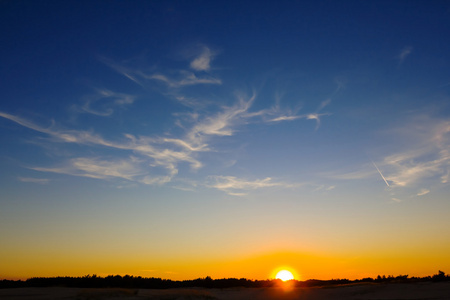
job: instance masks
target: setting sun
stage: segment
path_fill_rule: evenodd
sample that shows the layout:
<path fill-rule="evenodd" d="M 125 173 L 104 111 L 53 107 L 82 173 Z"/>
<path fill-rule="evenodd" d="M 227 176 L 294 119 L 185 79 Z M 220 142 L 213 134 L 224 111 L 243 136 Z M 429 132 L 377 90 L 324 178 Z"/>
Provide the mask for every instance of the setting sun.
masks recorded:
<path fill-rule="evenodd" d="M 281 281 L 286 281 L 294 279 L 294 278 L 293 274 L 289 271 L 285 270 L 282 270 L 277 273 L 275 278 L 278 279 L 283 280 Z"/>

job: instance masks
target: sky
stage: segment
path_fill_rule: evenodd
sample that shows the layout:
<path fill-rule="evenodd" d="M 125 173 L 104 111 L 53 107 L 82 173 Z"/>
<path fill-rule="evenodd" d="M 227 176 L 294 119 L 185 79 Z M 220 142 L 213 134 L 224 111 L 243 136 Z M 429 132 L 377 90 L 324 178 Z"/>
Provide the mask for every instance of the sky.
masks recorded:
<path fill-rule="evenodd" d="M 0 1 L 0 228 L 0 279 L 22 279 L 39 276 L 130 275 L 180 280 L 204 277 L 263 279 L 273 278 L 276 270 L 289 269 L 297 279 L 361 278 L 380 274 L 422 276 L 450 271 L 450 38 L 450 2 L 444 1 L 9 1 Z"/>

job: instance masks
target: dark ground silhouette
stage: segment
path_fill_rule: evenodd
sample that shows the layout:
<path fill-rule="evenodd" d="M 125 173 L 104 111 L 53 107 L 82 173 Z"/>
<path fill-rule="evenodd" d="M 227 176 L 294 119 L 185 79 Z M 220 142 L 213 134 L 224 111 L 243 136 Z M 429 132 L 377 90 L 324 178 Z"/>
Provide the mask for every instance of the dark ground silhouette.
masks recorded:
<path fill-rule="evenodd" d="M 203 288 L 234 288 L 238 287 L 257 288 L 277 287 L 284 284 L 281 280 L 277 279 L 265 280 L 251 280 L 243 278 L 239 279 L 235 278 L 213 279 L 208 277 L 191 280 L 176 281 L 167 279 L 155 278 L 146 278 L 139 276 L 121 275 L 112 275 L 105 277 L 100 277 L 96 275 L 88 275 L 81 277 L 35 277 L 24 280 L 0 280 L 0 288 L 50 287 L 96 288 L 122 288 L 145 289 L 157 289 L 190 288 L 194 287 Z M 407 275 L 391 276 L 378 276 L 374 278 L 369 277 L 355 280 L 343 279 L 320 280 L 312 279 L 304 281 L 290 280 L 289 283 L 292 287 L 320 287 L 359 283 L 410 283 L 450 281 L 450 276 L 445 274 L 442 270 L 433 276 L 419 277 L 410 277 Z"/>

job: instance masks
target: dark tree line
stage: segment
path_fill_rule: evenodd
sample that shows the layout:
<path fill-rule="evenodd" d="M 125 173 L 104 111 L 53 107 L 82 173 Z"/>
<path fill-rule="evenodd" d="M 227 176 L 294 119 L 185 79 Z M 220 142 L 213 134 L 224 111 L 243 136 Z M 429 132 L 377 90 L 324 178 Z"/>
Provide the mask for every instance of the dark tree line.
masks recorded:
<path fill-rule="evenodd" d="M 278 279 L 268 280 L 251 280 L 243 278 L 239 279 L 235 278 L 213 279 L 209 277 L 191 280 L 177 281 L 167 279 L 155 278 L 146 278 L 139 276 L 121 275 L 112 275 L 104 277 L 100 277 L 96 275 L 88 275 L 81 277 L 36 277 L 30 278 L 24 281 L 20 280 L 0 280 L 0 288 L 39 287 L 68 287 L 91 288 L 104 288 L 113 287 L 143 289 L 158 289 L 181 288 L 195 287 L 208 288 L 222 288 L 243 287 L 252 288 L 273 287 L 283 285 L 282 281 Z M 439 273 L 432 276 L 420 277 L 410 277 L 407 275 L 391 276 L 379 275 L 375 278 L 370 277 L 356 280 L 342 279 L 320 280 L 313 279 L 304 281 L 291 280 L 289 283 L 295 287 L 313 287 L 337 285 L 356 283 L 394 283 L 421 282 L 432 281 L 430 282 L 450 281 L 450 276 L 446 274 L 442 271 L 437 272 Z"/>

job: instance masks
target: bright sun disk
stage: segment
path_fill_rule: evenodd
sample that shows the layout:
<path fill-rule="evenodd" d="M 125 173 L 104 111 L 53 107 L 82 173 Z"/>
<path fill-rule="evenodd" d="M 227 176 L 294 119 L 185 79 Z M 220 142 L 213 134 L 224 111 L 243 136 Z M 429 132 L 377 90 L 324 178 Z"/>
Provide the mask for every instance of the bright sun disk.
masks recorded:
<path fill-rule="evenodd" d="M 277 273 L 275 278 L 278 279 L 283 280 L 281 281 L 286 281 L 294 279 L 294 278 L 293 274 L 289 271 L 285 270 L 282 270 Z"/>

